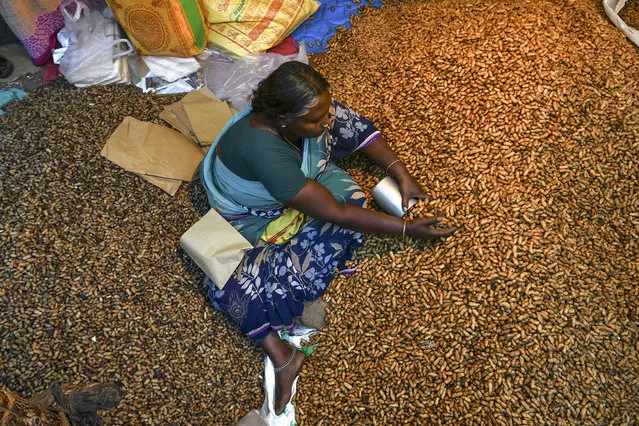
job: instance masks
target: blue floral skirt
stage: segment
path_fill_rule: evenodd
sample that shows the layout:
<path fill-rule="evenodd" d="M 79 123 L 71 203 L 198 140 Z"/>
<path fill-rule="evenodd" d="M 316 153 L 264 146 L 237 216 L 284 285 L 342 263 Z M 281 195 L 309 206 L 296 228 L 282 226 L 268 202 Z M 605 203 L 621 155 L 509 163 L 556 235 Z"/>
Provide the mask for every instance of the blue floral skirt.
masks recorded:
<path fill-rule="evenodd" d="M 213 307 L 222 312 L 248 336 L 258 343 L 265 339 L 271 330 L 277 330 L 283 327 L 292 328 L 294 319 L 301 316 L 304 305 L 319 298 L 324 292 L 336 273 L 345 268 L 345 263 L 352 258 L 355 249 L 362 245 L 362 234 L 311 218 L 288 243 L 279 245 L 260 241 L 253 249 L 249 250 L 233 275 L 221 290 L 209 279 L 207 279 L 208 293 Z M 363 206 L 366 200 L 360 188 L 347 173 L 334 166 L 316 180 L 324 184 L 340 202 Z"/>

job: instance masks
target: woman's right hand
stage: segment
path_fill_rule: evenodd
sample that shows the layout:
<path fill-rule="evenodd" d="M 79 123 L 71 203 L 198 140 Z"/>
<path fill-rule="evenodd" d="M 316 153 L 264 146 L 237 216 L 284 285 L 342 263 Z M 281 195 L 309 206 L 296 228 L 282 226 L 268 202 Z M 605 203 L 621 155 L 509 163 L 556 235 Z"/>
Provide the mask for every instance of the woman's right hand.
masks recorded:
<path fill-rule="evenodd" d="M 443 218 L 437 217 L 429 217 L 427 218 L 422 218 L 406 222 L 406 235 L 421 240 L 430 240 L 438 238 L 447 238 L 458 230 L 458 227 L 453 227 L 446 229 L 433 229 L 432 226 L 441 222 Z"/>
<path fill-rule="evenodd" d="M 441 222 L 441 218 L 435 217 L 423 218 L 404 222 L 393 216 L 348 204 L 340 204 L 324 186 L 312 180 L 308 179 L 306 184 L 294 198 L 285 202 L 287 206 L 316 219 L 336 224 L 351 230 L 366 233 L 394 235 L 401 235 L 405 224 L 405 235 L 416 239 L 427 240 L 448 237 L 458 230 L 457 226 L 447 229 L 433 229 L 432 226 Z"/>

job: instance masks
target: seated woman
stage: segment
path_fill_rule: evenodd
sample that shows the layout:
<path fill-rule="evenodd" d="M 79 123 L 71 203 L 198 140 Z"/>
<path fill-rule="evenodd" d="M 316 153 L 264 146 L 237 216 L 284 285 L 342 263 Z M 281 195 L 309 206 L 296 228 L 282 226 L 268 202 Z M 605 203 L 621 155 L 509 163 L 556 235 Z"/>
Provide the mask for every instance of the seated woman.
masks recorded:
<path fill-rule="evenodd" d="M 423 198 L 427 197 L 372 123 L 332 99 L 326 79 L 310 67 L 300 62 L 286 62 L 263 81 L 255 91 L 251 105 L 232 118 L 208 152 L 202 166 L 202 179 L 211 205 L 256 247 L 248 251 L 238 269 L 221 290 L 208 279 L 209 294 L 214 308 L 221 311 L 249 337 L 262 346 L 276 367 L 276 412 L 282 412 L 291 396 L 291 388 L 305 357 L 282 342 L 275 331 L 283 327 L 293 327 L 293 321 L 301 315 L 305 305 L 319 298 L 338 271 L 342 270 L 362 240 L 361 233 L 404 235 L 423 240 L 450 236 L 456 229 L 438 230 L 431 227 L 442 219 L 432 218 L 407 221 L 363 208 L 366 196 L 349 175 L 331 161 L 360 150 L 395 178 L 399 185 L 404 209 L 411 197 Z"/>

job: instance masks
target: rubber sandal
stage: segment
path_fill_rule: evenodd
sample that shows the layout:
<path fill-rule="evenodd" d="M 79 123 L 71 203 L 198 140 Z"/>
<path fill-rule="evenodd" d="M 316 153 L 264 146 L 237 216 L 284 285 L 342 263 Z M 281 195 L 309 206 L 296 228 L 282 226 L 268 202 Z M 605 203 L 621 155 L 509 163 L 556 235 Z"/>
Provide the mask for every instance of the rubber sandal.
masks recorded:
<path fill-rule="evenodd" d="M 1 56 L 0 57 L 0 79 L 2 79 L 6 78 L 10 76 L 13 70 L 13 65 L 10 61 L 5 58 Z"/>

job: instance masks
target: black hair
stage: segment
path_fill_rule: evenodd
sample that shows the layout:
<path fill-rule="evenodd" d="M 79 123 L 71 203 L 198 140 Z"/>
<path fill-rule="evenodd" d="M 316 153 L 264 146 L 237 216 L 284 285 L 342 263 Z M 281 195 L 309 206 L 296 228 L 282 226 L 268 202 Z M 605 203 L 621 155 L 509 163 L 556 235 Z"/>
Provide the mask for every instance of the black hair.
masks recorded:
<path fill-rule="evenodd" d="M 317 104 L 321 93 L 329 89 L 329 83 L 320 73 L 304 63 L 296 61 L 288 61 L 281 65 L 267 77 L 259 83 L 257 89 L 253 91 L 252 110 L 257 113 L 263 113 L 268 117 L 274 120 L 283 115 L 291 120 L 305 115 L 311 107 Z"/>

